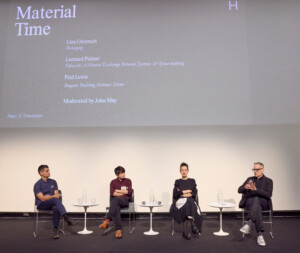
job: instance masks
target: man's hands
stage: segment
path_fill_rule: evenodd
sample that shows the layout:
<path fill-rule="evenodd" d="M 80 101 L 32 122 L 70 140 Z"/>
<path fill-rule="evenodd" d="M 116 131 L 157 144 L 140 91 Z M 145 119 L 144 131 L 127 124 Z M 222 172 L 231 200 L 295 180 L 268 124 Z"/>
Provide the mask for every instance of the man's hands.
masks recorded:
<path fill-rule="evenodd" d="M 252 180 L 249 180 L 247 184 L 245 185 L 245 189 L 250 189 L 248 190 L 256 191 L 256 187 Z"/>
<path fill-rule="evenodd" d="M 120 190 L 115 190 L 113 194 L 113 196 L 118 197 L 125 195 L 119 191 L 122 191 Z"/>
<path fill-rule="evenodd" d="M 59 195 L 58 191 L 55 191 L 54 195 L 43 195 L 42 193 L 38 193 L 36 196 L 42 201 L 44 201 L 55 198 L 59 199 Z"/>
<path fill-rule="evenodd" d="M 55 198 L 59 199 L 59 194 L 56 194 L 52 195 L 43 195 L 44 199 L 44 201 L 50 199 Z"/>
<path fill-rule="evenodd" d="M 118 197 L 120 197 L 126 194 L 128 194 L 128 190 L 127 189 L 125 190 L 121 190 L 115 189 L 117 190 L 114 190 L 113 196 Z"/>

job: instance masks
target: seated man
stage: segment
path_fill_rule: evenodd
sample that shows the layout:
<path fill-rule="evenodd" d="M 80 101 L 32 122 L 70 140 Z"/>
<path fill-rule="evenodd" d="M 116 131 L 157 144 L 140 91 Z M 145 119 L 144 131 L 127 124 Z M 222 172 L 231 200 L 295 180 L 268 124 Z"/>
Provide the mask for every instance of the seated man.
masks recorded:
<path fill-rule="evenodd" d="M 50 176 L 50 171 L 48 165 L 39 165 L 38 172 L 42 178 L 36 182 L 34 186 L 35 202 L 37 209 L 42 210 L 53 210 L 53 218 L 54 232 L 52 238 L 57 240 L 59 237 L 59 225 L 60 219 L 62 215 L 67 222 L 69 226 L 73 226 L 75 224 L 68 215 L 62 203 L 59 199 L 59 195 L 58 188 L 57 184 L 55 180 L 49 178 Z"/>
<path fill-rule="evenodd" d="M 258 235 L 257 239 L 257 243 L 261 246 L 265 246 L 266 244 L 263 237 L 264 227 L 263 229 L 262 214 L 262 210 L 272 210 L 272 204 L 271 199 L 273 188 L 273 181 L 269 178 L 264 175 L 264 165 L 260 162 L 256 162 L 253 169 L 254 177 L 249 177 L 238 189 L 238 193 L 242 193 L 243 195 L 242 199 L 239 204 L 239 208 L 246 208 L 249 212 L 247 219 L 247 223 L 239 230 L 245 234 L 250 234 L 252 224 L 255 223 L 256 230 Z"/>
<path fill-rule="evenodd" d="M 109 226 L 110 221 L 113 219 L 115 220 L 116 236 L 118 238 L 122 238 L 122 233 L 121 216 L 120 209 L 124 207 L 128 207 L 129 205 L 129 199 L 131 198 L 132 188 L 132 184 L 130 179 L 126 178 L 125 177 L 125 170 L 122 166 L 118 166 L 114 171 L 117 177 L 117 178 L 111 181 L 110 186 L 110 205 L 109 212 L 108 212 L 106 220 L 100 225 L 99 226 L 100 228 L 105 229 Z"/>

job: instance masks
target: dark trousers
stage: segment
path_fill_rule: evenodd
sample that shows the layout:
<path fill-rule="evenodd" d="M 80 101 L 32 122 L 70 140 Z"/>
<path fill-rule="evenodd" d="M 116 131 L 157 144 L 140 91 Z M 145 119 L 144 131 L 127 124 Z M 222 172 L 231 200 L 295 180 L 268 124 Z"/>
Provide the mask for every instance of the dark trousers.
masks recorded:
<path fill-rule="evenodd" d="M 110 206 L 109 211 L 107 215 L 107 219 L 111 219 L 110 220 L 114 219 L 115 221 L 115 226 L 116 230 L 118 229 L 122 229 L 121 220 L 121 216 L 120 209 L 129 206 L 129 202 L 128 199 L 123 198 L 119 197 L 112 197 L 110 201 Z"/>
<path fill-rule="evenodd" d="M 255 224 L 257 233 L 258 232 L 264 232 L 263 223 L 262 211 L 264 210 L 268 210 L 269 208 L 267 199 L 256 197 L 252 197 L 254 198 L 248 198 L 246 201 L 245 206 L 248 211 L 249 209 L 249 213 L 247 219 L 247 220 L 251 219 Z"/>
<path fill-rule="evenodd" d="M 63 216 L 66 212 L 65 208 L 60 200 L 56 198 L 54 198 L 41 202 L 37 207 L 37 209 L 42 210 L 52 210 L 53 212 L 53 223 L 54 227 L 59 227 L 59 223 L 61 216 Z"/>

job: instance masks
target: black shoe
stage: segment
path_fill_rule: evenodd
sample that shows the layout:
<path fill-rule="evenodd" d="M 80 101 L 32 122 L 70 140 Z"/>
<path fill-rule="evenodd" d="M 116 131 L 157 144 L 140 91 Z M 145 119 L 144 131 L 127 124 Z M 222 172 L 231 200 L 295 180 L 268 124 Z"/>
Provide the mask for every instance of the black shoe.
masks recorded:
<path fill-rule="evenodd" d="M 185 232 L 184 230 L 182 235 L 185 239 L 190 240 L 191 238 L 190 232 L 189 234 L 188 231 L 185 230 Z"/>
<path fill-rule="evenodd" d="M 79 222 L 72 221 L 74 220 L 72 219 L 66 214 L 63 216 L 66 221 L 69 227 L 70 226 L 74 226 L 78 224 Z"/>
<path fill-rule="evenodd" d="M 53 233 L 52 238 L 55 239 L 59 239 L 60 238 L 59 233 L 59 228 L 55 227 L 53 231 Z"/>
<path fill-rule="evenodd" d="M 191 224 L 191 229 L 193 234 L 195 235 L 199 235 L 200 233 L 200 232 L 196 225 L 195 224 Z"/>

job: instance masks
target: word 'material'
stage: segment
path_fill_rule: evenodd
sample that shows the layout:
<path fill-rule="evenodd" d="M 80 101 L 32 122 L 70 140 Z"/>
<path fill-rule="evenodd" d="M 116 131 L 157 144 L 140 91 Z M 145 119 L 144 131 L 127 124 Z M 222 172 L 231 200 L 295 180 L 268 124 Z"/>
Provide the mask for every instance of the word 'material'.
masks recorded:
<path fill-rule="evenodd" d="M 43 7 L 40 9 L 35 9 L 31 7 L 33 6 L 29 6 L 23 10 L 21 6 L 17 6 L 17 13 L 16 20 L 25 20 L 28 22 L 16 22 L 14 27 L 17 27 L 17 36 L 38 36 L 49 35 L 51 31 L 51 25 L 45 25 L 44 26 L 38 25 L 29 25 L 29 21 L 33 20 L 56 19 L 65 19 L 76 18 L 76 5 L 73 5 L 72 8 L 66 8 L 61 4 L 60 8 L 54 9 L 46 9 Z"/>

